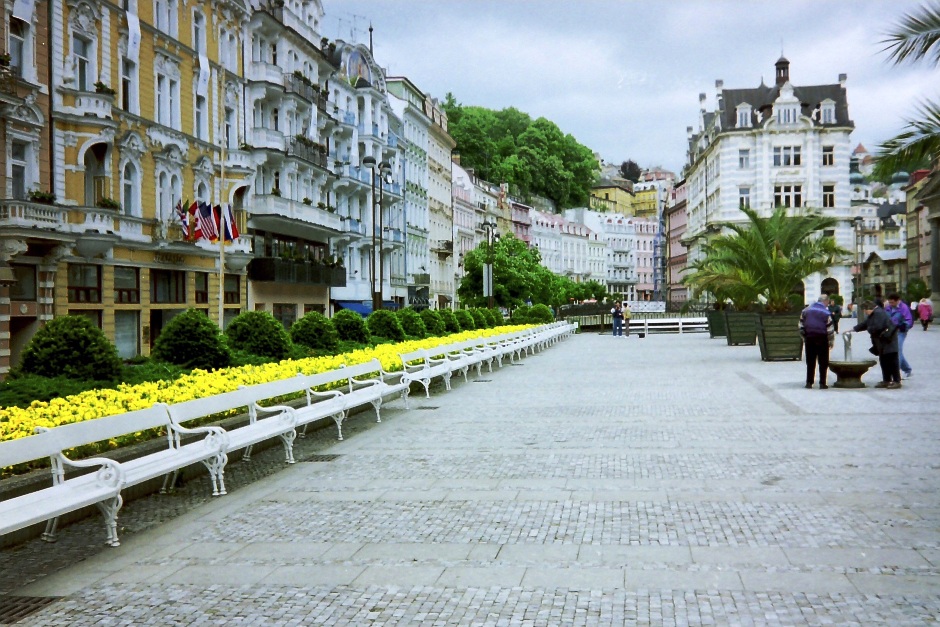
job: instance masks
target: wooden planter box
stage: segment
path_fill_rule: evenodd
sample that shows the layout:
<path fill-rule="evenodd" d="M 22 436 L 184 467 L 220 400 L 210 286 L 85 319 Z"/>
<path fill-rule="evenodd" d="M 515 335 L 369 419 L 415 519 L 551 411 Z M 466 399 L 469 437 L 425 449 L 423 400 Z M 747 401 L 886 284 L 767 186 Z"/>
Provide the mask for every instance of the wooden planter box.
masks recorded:
<path fill-rule="evenodd" d="M 800 314 L 787 313 L 781 314 L 770 314 L 766 313 L 758 315 L 758 340 L 762 361 L 793 361 L 802 359 L 803 341 L 799 333 L 799 324 Z"/>
<path fill-rule="evenodd" d="M 756 344 L 757 327 L 757 314 L 750 312 L 744 312 L 724 311 L 725 316 L 727 335 L 727 342 L 729 346 L 744 345 L 752 345 Z"/>
<path fill-rule="evenodd" d="M 712 310 L 707 312 L 708 329 L 710 338 L 723 338 L 727 336 L 727 328 L 726 321 L 723 310 Z"/>

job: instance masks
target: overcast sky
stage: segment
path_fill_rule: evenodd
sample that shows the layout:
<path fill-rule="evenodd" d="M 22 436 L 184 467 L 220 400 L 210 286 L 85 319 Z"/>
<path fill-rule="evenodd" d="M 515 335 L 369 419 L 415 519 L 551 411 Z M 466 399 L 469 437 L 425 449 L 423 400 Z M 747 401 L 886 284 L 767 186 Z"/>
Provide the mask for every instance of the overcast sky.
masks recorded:
<path fill-rule="evenodd" d="M 856 122 L 852 140 L 874 151 L 878 143 L 900 131 L 923 98 L 940 99 L 940 69 L 924 64 L 892 67 L 881 50 L 884 34 L 904 13 L 915 10 L 919 0 L 668 0 L 324 0 L 324 36 L 367 44 L 371 21 L 376 62 L 392 76 L 406 76 L 423 91 L 441 99 L 450 91 L 461 104 L 500 109 L 513 106 L 535 118 L 543 116 L 612 163 L 633 159 L 643 167 L 660 165 L 679 173 L 685 161 L 687 125 L 698 129 L 699 92 L 708 94 L 708 109 L 714 109 L 716 79 L 723 79 L 725 88 L 751 88 L 774 82 L 774 64 L 782 53 L 789 59 L 791 81 L 797 86 L 837 83 L 839 73 L 846 73 L 850 116 Z"/>

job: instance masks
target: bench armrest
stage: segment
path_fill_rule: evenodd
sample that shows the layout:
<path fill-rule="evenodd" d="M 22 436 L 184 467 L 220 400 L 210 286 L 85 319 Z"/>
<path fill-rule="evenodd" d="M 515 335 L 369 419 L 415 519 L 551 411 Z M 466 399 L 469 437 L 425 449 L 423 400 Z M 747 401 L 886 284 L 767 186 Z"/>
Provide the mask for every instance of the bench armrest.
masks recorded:
<path fill-rule="evenodd" d="M 354 389 L 359 389 L 370 386 L 374 386 L 383 384 L 381 378 L 365 379 L 357 379 L 353 377 L 349 377 L 350 387 Z M 359 388 L 354 387 L 359 385 Z"/>
<path fill-rule="evenodd" d="M 289 419 L 292 424 L 297 424 L 297 420 L 296 409 L 290 406 L 284 405 L 261 406 L 257 403 L 253 404 L 255 412 L 272 414 L 280 412 L 284 417 Z"/>
<path fill-rule="evenodd" d="M 223 428 L 216 426 L 191 427 L 190 429 L 172 421 L 171 425 L 173 430 L 178 434 L 183 434 L 194 435 L 205 434 L 204 443 L 211 448 L 216 448 L 223 450 L 228 447 L 228 434 Z M 178 447 L 179 443 L 178 437 L 175 440 Z"/>
<path fill-rule="evenodd" d="M 309 405 L 310 396 L 314 396 L 322 398 L 343 396 L 343 392 L 336 390 L 330 390 L 322 392 L 317 391 L 310 389 L 307 390 L 308 396 L 308 403 Z"/>
<path fill-rule="evenodd" d="M 120 463 L 109 458 L 97 457 L 78 460 L 71 460 L 60 452 L 57 456 L 60 465 L 57 470 L 56 464 L 53 464 L 53 472 L 54 484 L 61 484 L 64 480 L 63 466 L 69 466 L 79 468 L 89 468 L 98 466 L 99 468 L 96 472 L 96 479 L 99 483 L 120 489 L 126 481 L 125 471 Z"/>

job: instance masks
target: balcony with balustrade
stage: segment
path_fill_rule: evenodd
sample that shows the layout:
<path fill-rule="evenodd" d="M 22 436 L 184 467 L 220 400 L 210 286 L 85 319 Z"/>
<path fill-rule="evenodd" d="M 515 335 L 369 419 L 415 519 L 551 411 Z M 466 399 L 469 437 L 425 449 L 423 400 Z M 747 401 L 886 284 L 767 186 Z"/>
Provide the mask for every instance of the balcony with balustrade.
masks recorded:
<path fill-rule="evenodd" d="M 285 151 L 285 138 L 283 133 L 278 130 L 262 127 L 253 127 L 251 135 L 251 143 L 254 148 L 259 149 L 268 149 L 281 151 Z"/>

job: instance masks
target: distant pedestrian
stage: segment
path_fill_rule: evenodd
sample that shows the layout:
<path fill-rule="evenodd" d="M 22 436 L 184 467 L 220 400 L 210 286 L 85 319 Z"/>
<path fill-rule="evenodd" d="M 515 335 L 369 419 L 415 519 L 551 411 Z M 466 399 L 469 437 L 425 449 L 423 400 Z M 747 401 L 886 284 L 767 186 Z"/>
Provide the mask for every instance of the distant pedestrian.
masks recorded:
<path fill-rule="evenodd" d="M 876 304 L 871 301 L 866 301 L 860 306 L 866 315 L 865 321 L 853 327 L 853 332 L 868 331 L 872 342 L 871 352 L 878 357 L 882 372 L 882 381 L 876 384 L 875 387 L 893 389 L 902 388 L 898 355 L 898 346 L 896 329 L 889 316 L 882 306 Z"/>
<path fill-rule="evenodd" d="M 806 389 L 812 389 L 814 380 L 817 363 L 819 368 L 819 389 L 827 389 L 827 375 L 829 364 L 829 353 L 834 343 L 835 333 L 833 318 L 828 307 L 830 298 L 826 295 L 822 295 L 818 298 L 817 302 L 803 309 L 800 317 L 799 326 L 800 333 L 804 340 L 805 346 L 806 374 Z"/>
<path fill-rule="evenodd" d="M 846 307 L 847 313 L 847 317 L 852 318 L 857 318 L 857 314 L 856 307 L 854 303 L 849 303 Z"/>
<path fill-rule="evenodd" d="M 630 327 L 631 311 L 629 305 L 625 303 L 623 307 L 624 324 L 627 336 L 630 337 Z"/>
<path fill-rule="evenodd" d="M 611 313 L 613 317 L 613 337 L 623 336 L 623 331 L 624 313 L 620 302 L 617 302 L 611 310 Z"/>
<path fill-rule="evenodd" d="M 888 295 L 885 310 L 889 315 L 897 330 L 899 365 L 905 379 L 911 377 L 912 373 L 912 368 L 905 358 L 903 349 L 907 334 L 913 325 L 913 318 L 912 313 L 907 304 L 905 304 L 898 293 L 892 293 Z"/>
<path fill-rule="evenodd" d="M 918 316 L 924 331 L 926 331 L 929 325 L 933 320 L 932 302 L 926 298 L 920 300 L 918 308 Z"/>
<path fill-rule="evenodd" d="M 839 329 L 839 322 L 843 314 L 842 311 L 842 306 L 831 298 L 828 307 L 828 309 L 832 318 L 833 325 L 835 333 L 838 333 Z"/>

